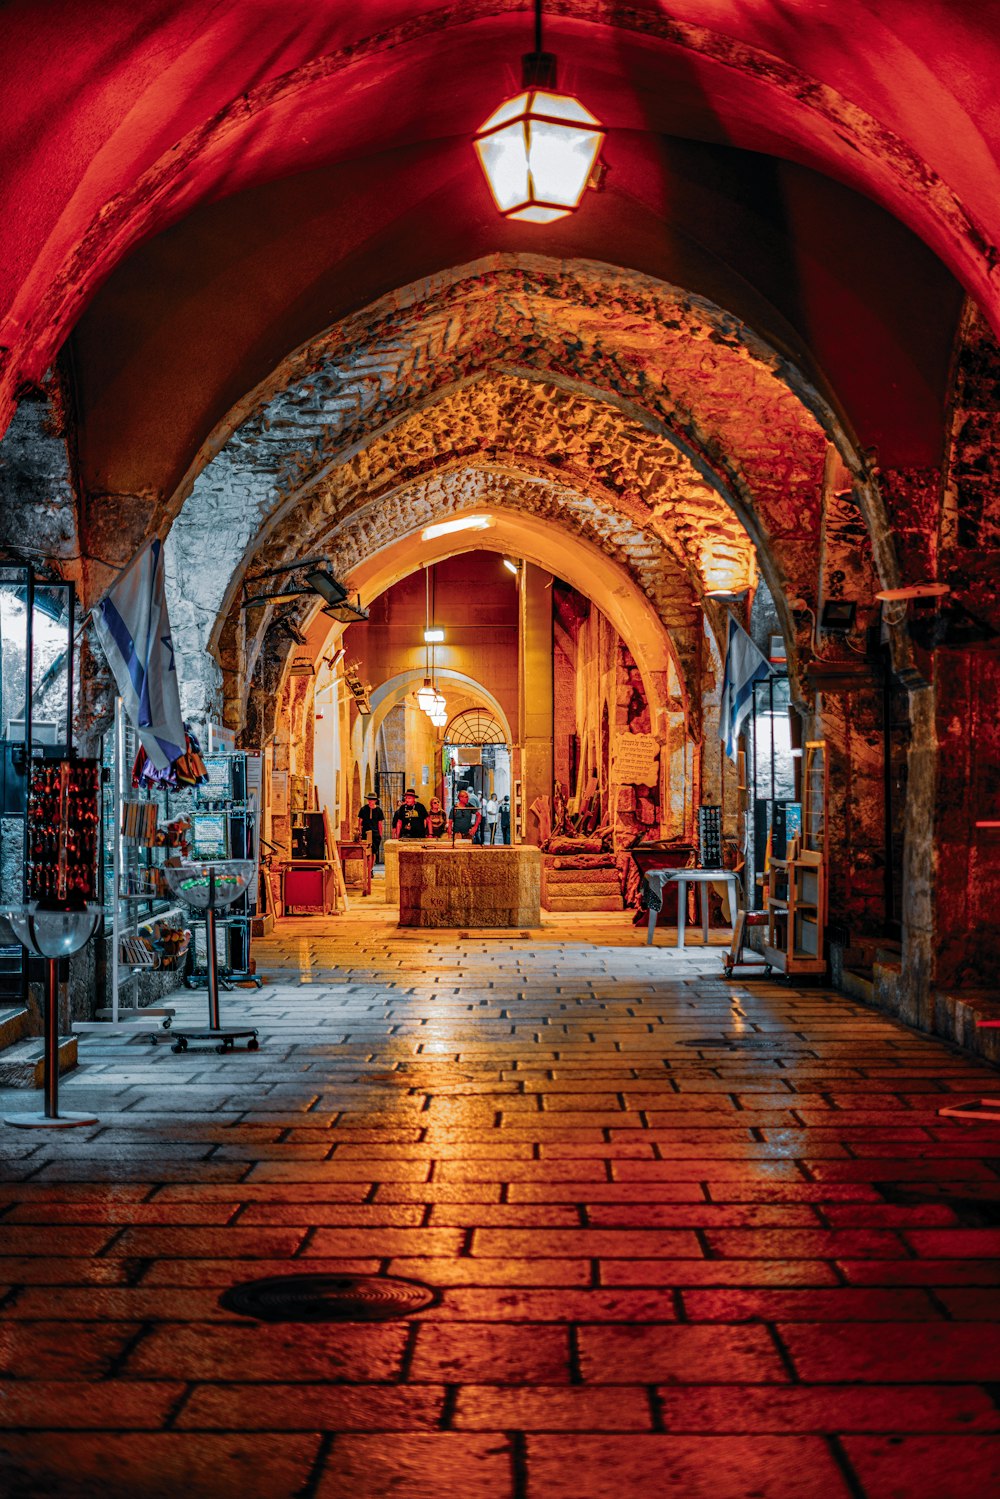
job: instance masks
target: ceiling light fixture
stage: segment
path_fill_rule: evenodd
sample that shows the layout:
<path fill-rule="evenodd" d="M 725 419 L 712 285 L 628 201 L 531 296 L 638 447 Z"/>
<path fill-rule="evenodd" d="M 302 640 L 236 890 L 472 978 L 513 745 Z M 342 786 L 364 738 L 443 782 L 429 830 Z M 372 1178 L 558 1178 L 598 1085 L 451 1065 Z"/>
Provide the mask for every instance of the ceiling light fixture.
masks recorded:
<path fill-rule="evenodd" d="M 467 530 L 481 530 L 489 528 L 493 523 L 492 517 L 479 515 L 462 517 L 447 521 L 432 524 L 424 528 L 421 533 L 421 540 L 428 541 L 443 536 Z"/>
<path fill-rule="evenodd" d="M 503 566 L 514 575 L 518 576 L 520 572 L 520 564 L 517 562 L 507 557 L 503 557 Z"/>
<path fill-rule="evenodd" d="M 444 628 L 436 627 L 424 629 L 424 639 L 425 643 L 443 643 L 445 638 Z"/>
<path fill-rule="evenodd" d="M 574 96 L 556 93 L 556 56 L 542 49 L 542 3 L 535 0 L 534 50 L 522 56 L 522 92 L 504 101 L 477 130 L 474 146 L 498 210 L 508 219 L 537 223 L 551 223 L 576 209 L 588 184 L 597 187 L 601 170 L 598 158 L 605 135 L 599 120 Z"/>
<path fill-rule="evenodd" d="M 323 557 L 303 560 L 258 572 L 245 578 L 242 608 L 247 609 L 295 601 L 311 593 L 318 594 L 323 601 L 323 612 L 343 623 L 367 622 L 369 616 L 368 611 L 362 608 L 358 596 L 351 603 L 348 591 L 334 576 L 329 559 Z M 250 587 L 263 579 L 282 577 L 288 577 L 292 580 L 284 586 L 278 585 L 276 591 L 256 594 L 246 592 Z M 295 581 L 292 576 L 297 573 L 301 574 L 302 583 Z"/>

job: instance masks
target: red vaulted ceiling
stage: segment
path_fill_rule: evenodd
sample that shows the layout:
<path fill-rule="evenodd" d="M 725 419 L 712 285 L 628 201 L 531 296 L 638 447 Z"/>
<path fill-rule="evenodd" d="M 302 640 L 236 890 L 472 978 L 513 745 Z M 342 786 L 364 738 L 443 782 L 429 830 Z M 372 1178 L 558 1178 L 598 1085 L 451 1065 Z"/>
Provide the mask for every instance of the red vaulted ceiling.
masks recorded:
<path fill-rule="evenodd" d="M 234 0 L 216 5 L 178 0 L 13 0 L 0 14 L 5 106 L 0 121 L 0 302 L 6 396 L 42 374 L 71 334 L 84 482 L 93 490 L 171 489 L 224 412 L 297 344 L 366 301 L 423 274 L 503 249 L 595 258 L 657 274 L 720 302 L 790 354 L 836 398 L 864 444 L 877 444 L 884 464 L 937 461 L 950 345 L 964 285 L 994 317 L 993 248 L 1000 240 L 1000 19 L 983 0 L 776 0 L 641 0 L 626 12 L 598 0 L 552 0 L 545 41 L 559 55 L 562 85 L 578 90 L 609 128 L 607 186 L 570 219 L 544 229 L 503 224 L 494 212 L 469 148 L 470 132 L 517 81 L 518 57 L 531 41 L 526 9 L 486 0 L 436 7 L 397 0 Z"/>

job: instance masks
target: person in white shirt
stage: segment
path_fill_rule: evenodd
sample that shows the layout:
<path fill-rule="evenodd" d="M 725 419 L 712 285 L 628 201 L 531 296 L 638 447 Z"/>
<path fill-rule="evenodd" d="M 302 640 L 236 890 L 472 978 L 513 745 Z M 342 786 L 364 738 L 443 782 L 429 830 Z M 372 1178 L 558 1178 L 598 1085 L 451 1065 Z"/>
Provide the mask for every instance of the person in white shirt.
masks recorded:
<path fill-rule="evenodd" d="M 499 825 L 499 804 L 495 796 L 491 794 L 485 803 L 485 836 L 484 841 L 489 844 L 496 844 Z"/>

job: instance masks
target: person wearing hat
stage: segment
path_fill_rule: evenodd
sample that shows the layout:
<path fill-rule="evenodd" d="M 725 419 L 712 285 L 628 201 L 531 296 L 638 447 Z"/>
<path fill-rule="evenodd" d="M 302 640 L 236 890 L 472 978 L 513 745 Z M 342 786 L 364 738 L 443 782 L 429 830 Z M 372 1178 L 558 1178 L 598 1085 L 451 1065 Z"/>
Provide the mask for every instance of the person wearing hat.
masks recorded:
<path fill-rule="evenodd" d="M 384 813 L 374 792 L 369 792 L 365 804 L 359 811 L 358 818 L 360 841 L 367 844 L 370 838 L 372 865 L 380 863 L 381 844 L 384 836 Z"/>
<path fill-rule="evenodd" d="M 393 820 L 393 835 L 398 839 L 409 839 L 424 838 L 426 831 L 427 810 L 422 803 L 416 800 L 415 788 L 406 788 L 402 804 L 396 810 Z"/>

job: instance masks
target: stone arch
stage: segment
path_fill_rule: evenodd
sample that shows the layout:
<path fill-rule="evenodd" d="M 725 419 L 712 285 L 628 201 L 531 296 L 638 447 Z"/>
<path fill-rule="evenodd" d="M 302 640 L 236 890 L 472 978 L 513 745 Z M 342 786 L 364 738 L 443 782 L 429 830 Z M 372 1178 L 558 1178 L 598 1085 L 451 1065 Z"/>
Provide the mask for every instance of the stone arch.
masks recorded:
<path fill-rule="evenodd" d="M 696 628 L 694 590 L 657 534 L 634 523 L 600 496 L 583 496 L 561 484 L 540 482 L 536 474 L 485 469 L 432 471 L 384 496 L 377 495 L 341 524 L 331 523 L 329 532 L 310 537 L 310 549 L 328 552 L 338 574 L 370 600 L 373 594 L 366 558 L 377 556 L 392 538 L 414 538 L 426 524 L 470 512 L 503 513 L 510 526 L 520 517 L 531 518 L 560 532 L 568 547 L 573 539 L 586 544 L 592 554 L 610 557 L 659 619 L 689 700 L 696 695 L 700 631 Z M 237 640 L 240 618 L 232 609 L 225 625 L 230 640 Z M 244 660 L 250 672 L 255 666 L 257 643 L 246 641 Z M 625 638 L 632 632 L 619 617 L 617 626 Z M 265 553 L 261 565 L 274 565 L 274 553 Z M 544 565 L 558 572 L 558 559 L 551 557 Z M 258 627 L 257 641 L 268 627 L 263 619 Z M 241 672 L 231 672 L 228 679 L 236 685 Z M 604 613 L 617 614 L 605 598 Z M 585 579 L 579 591 L 588 592 Z"/>
<path fill-rule="evenodd" d="M 356 764 L 362 767 L 361 773 L 366 777 L 372 775 L 379 733 L 386 716 L 393 708 L 402 704 L 405 699 L 423 680 L 423 671 L 411 670 L 393 676 L 371 693 L 372 714 L 368 720 L 357 716 L 351 730 L 351 752 Z M 510 723 L 498 699 L 486 686 L 465 674 L 449 668 L 441 668 L 435 674 L 442 683 L 451 683 L 460 687 L 465 693 L 487 705 L 503 725 L 508 738 L 508 743 L 514 744 Z"/>
<path fill-rule="evenodd" d="M 110 33 L 105 46 L 115 63 L 115 86 L 122 97 L 135 89 L 142 104 L 112 128 L 93 104 L 80 138 L 97 143 L 83 159 L 70 153 L 65 200 L 71 207 L 56 220 L 35 208 L 18 262 L 32 267 L 16 290 L 9 323 L 17 334 L 0 389 L 6 406 L 21 382 L 44 371 L 95 288 L 138 242 L 175 221 L 225 180 L 231 193 L 277 173 L 299 172 L 316 161 L 312 133 L 291 126 L 307 109 L 323 120 L 332 139 L 350 131 L 348 77 L 363 80 L 374 67 L 390 100 L 382 115 L 393 117 L 392 98 L 413 59 L 434 52 L 442 68 L 473 27 L 481 48 L 506 35 L 504 0 L 463 0 L 462 4 L 416 12 L 338 47 L 335 31 L 313 56 L 308 43 L 262 31 L 263 44 L 289 60 L 280 75 L 234 46 L 223 64 L 192 20 L 189 43 L 180 47 L 153 23 L 139 45 Z M 721 93 L 733 79 L 740 95 L 736 116 L 742 144 L 815 163 L 833 177 L 858 186 L 918 231 L 996 317 L 995 238 L 989 228 L 989 187 L 984 189 L 985 228 L 965 204 L 976 198 L 971 170 L 949 161 L 950 183 L 935 169 L 937 120 L 943 118 L 987 183 L 993 183 L 988 147 L 945 69 L 911 42 L 904 54 L 907 66 L 880 79 L 878 117 L 864 108 L 868 79 L 844 77 L 844 37 L 823 18 L 824 35 L 803 19 L 806 41 L 794 48 L 789 31 L 764 14 L 726 23 L 723 11 L 714 27 L 662 15 L 655 9 L 623 9 L 604 0 L 568 0 L 558 23 L 617 49 L 641 48 L 663 77 L 679 57 Z M 165 117 L 150 103 L 165 66 L 183 70 L 186 85 Z M 935 102 L 916 113 L 911 103 L 915 72 Z M 66 141 L 54 135 L 41 160 L 50 163 Z M 798 61 L 805 54 L 815 59 L 815 72 L 805 72 Z M 146 49 L 165 49 L 155 68 Z M 201 119 L 194 100 L 210 100 Z"/>
<path fill-rule="evenodd" d="M 593 398 L 637 423 L 650 438 L 674 442 L 696 474 L 734 509 L 753 541 L 791 646 L 797 635 L 784 601 L 788 594 L 815 595 L 815 555 L 828 442 L 840 453 L 872 540 L 872 562 L 860 558 L 858 586 L 870 598 L 874 571 L 887 584 L 899 580 L 892 538 L 874 481 L 830 403 L 785 359 L 717 306 L 648 277 L 591 262 L 555 263 L 533 256 L 496 256 L 407 287 L 295 352 L 254 396 L 231 440 L 202 454 L 209 464 L 177 492 L 174 508 L 188 495 L 169 539 L 175 577 L 205 550 L 205 526 L 212 528 L 214 570 L 224 591 L 257 554 L 282 508 L 303 504 L 373 440 L 386 440 L 408 416 L 463 383 L 509 373 Z M 195 620 L 188 609 L 191 636 L 205 642 L 204 616 Z"/>
<path fill-rule="evenodd" d="M 688 627 L 691 653 L 687 672 L 678 670 L 668 632 L 648 599 L 628 573 L 597 546 L 538 517 L 520 513 L 507 513 L 495 506 L 493 526 L 476 541 L 479 549 L 520 555 L 559 575 L 596 603 L 628 645 L 641 674 L 655 732 L 665 733 L 673 699 L 680 694 L 690 735 L 697 735 L 700 702 L 697 694 L 687 697 L 687 681 L 696 683 L 701 646 L 701 623 Z M 420 520 L 377 551 L 360 551 L 357 563 L 344 580 L 372 599 L 421 565 L 469 549 L 460 537 L 442 537 L 422 545 L 415 556 L 412 537 L 424 520 Z M 273 630 L 265 638 L 266 646 L 249 678 L 246 718 L 248 725 L 267 721 L 269 708 L 258 699 L 275 693 L 272 664 L 276 653 L 284 652 L 284 674 L 288 672 L 294 651 L 318 660 L 335 648 L 345 627 L 331 623 L 318 607 L 300 621 L 307 645 L 296 646 L 287 634 L 275 640 Z M 229 719 L 237 727 L 241 701 L 235 701 Z"/>

